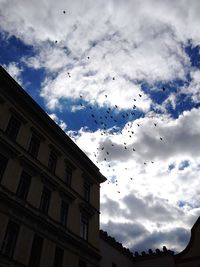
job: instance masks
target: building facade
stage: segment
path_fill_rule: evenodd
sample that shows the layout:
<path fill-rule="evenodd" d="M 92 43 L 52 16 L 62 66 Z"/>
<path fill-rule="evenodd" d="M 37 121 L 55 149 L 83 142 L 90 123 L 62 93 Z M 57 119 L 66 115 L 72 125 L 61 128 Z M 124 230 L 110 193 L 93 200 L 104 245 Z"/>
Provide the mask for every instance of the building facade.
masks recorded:
<path fill-rule="evenodd" d="M 191 237 L 189 242 L 186 248 L 181 252 L 175 255 L 173 251 L 169 250 L 165 247 L 161 250 L 157 249 L 154 251 L 150 249 L 146 252 L 144 251 L 141 253 L 135 252 L 134 254 L 124 247 L 112 237 L 105 232 L 100 230 L 100 247 L 102 258 L 101 263 L 101 267 L 155 267 L 200 267 L 200 216 L 194 225 L 191 230 Z"/>
<path fill-rule="evenodd" d="M 49 117 L 36 103 L 9 75 L 4 69 L 0 66 L 0 267 L 8 266 L 53 267 L 69 266 L 74 267 L 96 267 L 100 265 L 99 229 L 100 184 L 106 180 L 99 170 L 65 133 Z"/>

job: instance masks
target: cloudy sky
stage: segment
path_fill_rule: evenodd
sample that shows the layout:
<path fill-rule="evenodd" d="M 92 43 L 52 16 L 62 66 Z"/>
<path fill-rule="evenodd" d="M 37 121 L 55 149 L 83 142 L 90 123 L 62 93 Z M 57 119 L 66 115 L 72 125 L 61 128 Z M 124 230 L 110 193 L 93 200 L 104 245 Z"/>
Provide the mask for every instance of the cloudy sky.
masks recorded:
<path fill-rule="evenodd" d="M 130 249 L 139 251 L 160 248 L 164 245 L 173 250 L 180 251 L 187 245 L 190 237 L 190 229 L 200 214 L 200 92 L 199 88 L 200 76 L 200 2 L 195 0 L 165 0 L 110 0 L 104 1 L 80 0 L 36 0 L 32 1 L 16 0 L 0 0 L 0 62 L 8 71 L 50 116 L 61 127 L 101 170 L 108 180 L 101 186 L 101 227 Z"/>

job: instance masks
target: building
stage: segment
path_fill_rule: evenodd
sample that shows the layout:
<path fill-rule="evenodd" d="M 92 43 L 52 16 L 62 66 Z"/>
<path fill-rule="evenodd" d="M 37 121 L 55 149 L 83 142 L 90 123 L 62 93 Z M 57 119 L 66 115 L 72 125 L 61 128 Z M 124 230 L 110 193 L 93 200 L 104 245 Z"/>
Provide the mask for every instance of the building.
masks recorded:
<path fill-rule="evenodd" d="M 105 232 L 101 230 L 100 233 L 100 245 L 102 258 L 101 263 L 101 267 L 155 267 L 200 267 L 200 216 L 194 225 L 191 230 L 191 237 L 189 242 L 186 248 L 181 252 L 175 255 L 173 251 L 169 250 L 165 247 L 161 250 L 157 249 L 153 252 L 150 248 L 147 252 L 143 251 L 140 255 L 138 252 L 133 253 L 129 251 L 129 249 L 125 248 L 118 242 L 114 238 L 110 236 Z"/>
<path fill-rule="evenodd" d="M 134 256 L 132 252 L 128 249 L 122 246 L 122 244 L 118 242 L 112 237 L 107 234 L 108 233 L 100 229 L 100 249 L 102 257 L 101 262 L 101 267 L 133 267 L 134 265 Z"/>
<path fill-rule="evenodd" d="M 53 267 L 69 266 L 74 267 L 96 267 L 100 265 L 99 226 L 100 183 L 106 180 L 99 170 L 65 133 L 49 117 L 36 103 L 9 75 L 4 69 L 0 66 L 0 267 L 8 266 Z"/>

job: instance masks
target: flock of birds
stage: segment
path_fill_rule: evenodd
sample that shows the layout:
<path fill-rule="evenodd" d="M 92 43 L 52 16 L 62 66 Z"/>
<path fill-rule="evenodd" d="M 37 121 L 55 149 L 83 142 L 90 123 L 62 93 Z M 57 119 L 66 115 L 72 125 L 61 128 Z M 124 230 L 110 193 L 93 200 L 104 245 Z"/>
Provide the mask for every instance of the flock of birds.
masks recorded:
<path fill-rule="evenodd" d="M 101 136 L 109 137 L 109 133 L 108 129 L 114 127 L 120 121 L 117 118 L 121 112 L 117 104 L 115 104 L 113 108 L 109 107 L 105 110 L 104 114 L 98 115 L 95 113 L 95 109 L 91 106 L 89 106 L 90 114 L 93 123 L 97 125 L 101 131 Z M 123 120 L 123 124 L 126 124 L 127 136 L 130 138 L 131 142 L 122 142 L 120 147 L 125 151 L 137 152 L 136 148 L 133 145 L 132 139 L 134 138 L 135 133 L 132 128 L 133 124 L 132 122 L 138 117 L 137 106 L 136 107 L 137 98 L 133 98 L 133 105 L 132 110 L 124 112 L 120 115 Z M 97 164 L 101 161 L 101 165 L 107 166 L 107 172 L 115 172 L 115 167 L 114 169 L 111 162 L 113 153 L 117 153 L 120 152 L 114 149 L 116 145 L 119 149 L 119 144 L 114 144 L 116 143 L 111 142 L 109 146 L 105 144 L 98 147 L 96 149 L 93 153 Z M 117 177 L 112 175 L 111 174 L 111 178 L 106 182 L 109 184 L 114 184 L 119 188 L 119 183 L 117 179 L 112 177 Z M 154 164 L 154 160 L 149 162 L 143 162 L 144 165 L 150 164 Z M 82 106 L 84 105 L 83 96 L 84 95 L 80 95 L 80 99 L 82 100 L 81 105 Z M 140 123 L 135 123 L 137 128 L 142 126 Z M 154 127 L 158 125 L 156 121 L 152 122 Z M 159 136 L 159 140 L 163 142 L 163 137 Z M 105 101 L 109 97 L 107 93 L 105 96 Z M 138 94 L 139 99 L 143 97 L 142 94 Z M 133 177 L 130 177 L 130 181 L 133 181 Z M 121 194 L 120 190 L 117 190 L 117 193 Z M 123 170 L 125 171 L 128 169 L 126 168 Z M 112 80 L 115 80 L 114 76 Z M 164 87 L 162 91 L 165 91 Z"/>
<path fill-rule="evenodd" d="M 101 136 L 109 136 L 109 131 L 107 130 L 111 127 L 115 127 L 119 122 L 119 117 L 116 116 L 116 114 L 120 114 L 120 109 L 116 103 L 113 108 L 109 107 L 106 109 L 104 114 L 98 115 L 95 113 L 95 109 L 91 106 L 89 106 L 90 111 L 90 115 L 93 123 L 101 130 Z M 111 171 L 115 173 L 115 167 L 114 169 L 111 163 L 111 159 L 112 153 L 116 153 L 116 151 L 112 151 L 117 144 L 111 143 L 112 150 L 109 150 L 107 146 L 103 145 L 96 148 L 96 149 L 93 153 L 98 165 L 100 160 L 101 165 L 107 165 L 107 172 Z M 133 98 L 133 104 L 132 109 L 127 112 L 123 112 L 120 119 L 123 120 L 123 124 L 126 124 L 128 128 L 127 131 L 129 138 L 132 139 L 135 133 L 132 128 L 132 122 L 136 119 L 140 117 L 138 112 L 136 102 L 137 104 L 137 98 Z M 135 152 L 137 151 L 135 147 L 127 142 L 122 142 L 121 146 L 124 151 L 130 151 Z M 117 178 L 116 180 L 116 175 L 111 175 L 111 178 L 106 182 L 109 184 L 115 184 L 118 188 L 119 184 Z M 84 100 L 83 95 L 80 95 L 80 100 L 82 100 L 80 105 L 84 107 Z M 109 98 L 109 94 L 104 94 L 105 101 Z M 67 72 L 68 78 L 71 78 L 71 72 Z M 157 128 L 157 122 L 153 122 L 153 126 Z M 143 97 L 142 94 L 138 94 L 139 99 Z M 116 79 L 115 77 L 110 77 L 114 82 Z M 64 15 L 67 13 L 66 10 L 62 10 Z M 160 141 L 163 141 L 163 137 L 159 136 Z M 144 166 L 145 165 L 149 164 L 149 162 L 143 162 Z M 137 127 L 141 127 L 141 124 L 137 123 Z M 154 164 L 154 161 L 150 161 L 150 165 L 151 164 Z M 162 90 L 164 93 L 165 89 L 163 86 Z M 117 193 L 121 193 L 120 190 L 117 190 Z M 128 178 L 132 181 L 133 177 Z M 55 41 L 56 45 L 58 42 L 56 39 Z M 90 58 L 88 55 L 87 59 L 90 60 Z M 128 170 L 126 167 L 124 171 Z"/>

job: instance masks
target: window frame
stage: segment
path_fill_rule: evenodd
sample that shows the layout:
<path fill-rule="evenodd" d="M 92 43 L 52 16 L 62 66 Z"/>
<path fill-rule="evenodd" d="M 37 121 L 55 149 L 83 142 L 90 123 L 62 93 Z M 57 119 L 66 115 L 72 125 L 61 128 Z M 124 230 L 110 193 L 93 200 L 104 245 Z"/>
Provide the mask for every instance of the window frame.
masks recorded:
<path fill-rule="evenodd" d="M 73 170 L 70 166 L 66 165 L 65 168 L 65 182 L 67 186 L 71 187 L 71 183 L 72 179 Z"/>
<path fill-rule="evenodd" d="M 88 241 L 89 231 L 89 220 L 88 216 L 83 213 L 81 213 L 80 226 L 80 234 L 81 238 L 82 238 L 87 241 Z"/>
<path fill-rule="evenodd" d="M 84 181 L 83 189 L 84 191 L 84 199 L 88 202 L 90 202 L 91 189 L 91 185 L 88 181 Z"/>
<path fill-rule="evenodd" d="M 62 267 L 63 265 L 64 253 L 64 249 L 61 248 L 57 246 L 55 247 L 54 260 L 53 267 Z"/>
<path fill-rule="evenodd" d="M 49 154 L 48 165 L 48 167 L 49 171 L 53 173 L 54 175 L 56 171 L 56 169 L 58 158 L 57 154 L 53 151 L 51 150 Z"/>
<path fill-rule="evenodd" d="M 0 183 L 2 179 L 8 164 L 8 158 L 7 158 L 3 155 L 0 153 Z"/>
<path fill-rule="evenodd" d="M 5 131 L 7 135 L 11 140 L 16 141 L 19 131 L 21 127 L 21 123 L 22 124 L 20 120 L 16 116 L 12 115 L 11 116 L 7 125 L 6 131 Z"/>
<path fill-rule="evenodd" d="M 1 247 L 1 253 L 4 255 L 10 257 L 8 258 L 13 258 L 13 257 L 15 250 L 19 233 L 20 228 L 19 224 L 16 223 L 12 221 L 8 221 L 7 227 L 6 230 L 3 241 Z M 11 243 L 13 244 L 8 244 Z"/>
<path fill-rule="evenodd" d="M 43 211 L 43 214 L 48 215 L 49 208 L 51 199 L 51 190 L 47 187 L 44 184 L 43 190 L 41 195 L 40 204 L 39 208 L 42 213 Z"/>
<path fill-rule="evenodd" d="M 33 238 L 31 250 L 29 258 L 29 265 L 27 266 L 32 267 L 37 267 L 41 264 L 40 263 L 43 247 L 44 239 L 39 235 L 35 233 Z"/>
<path fill-rule="evenodd" d="M 79 267 L 87 267 L 87 262 L 85 260 L 81 259 L 79 259 Z"/>
<path fill-rule="evenodd" d="M 60 221 L 61 225 L 65 227 L 67 226 L 68 216 L 69 209 L 69 205 L 66 201 L 62 200 L 61 202 L 60 213 Z"/>
<path fill-rule="evenodd" d="M 23 170 L 21 174 L 20 179 L 18 185 L 17 191 L 16 193 L 17 197 L 24 201 L 26 201 L 28 194 L 31 182 L 31 178 L 32 178 L 27 172 Z M 26 188 L 24 189 L 23 187 L 25 186 Z M 22 192 L 25 191 L 24 193 Z"/>
<path fill-rule="evenodd" d="M 36 134 L 32 133 L 32 134 L 29 144 L 28 150 L 29 154 L 35 158 L 39 157 L 38 156 L 39 151 L 40 147 L 41 140 L 40 139 Z M 34 143 L 34 138 L 36 141 L 36 143 Z M 37 142 L 38 140 L 38 144 Z"/>

